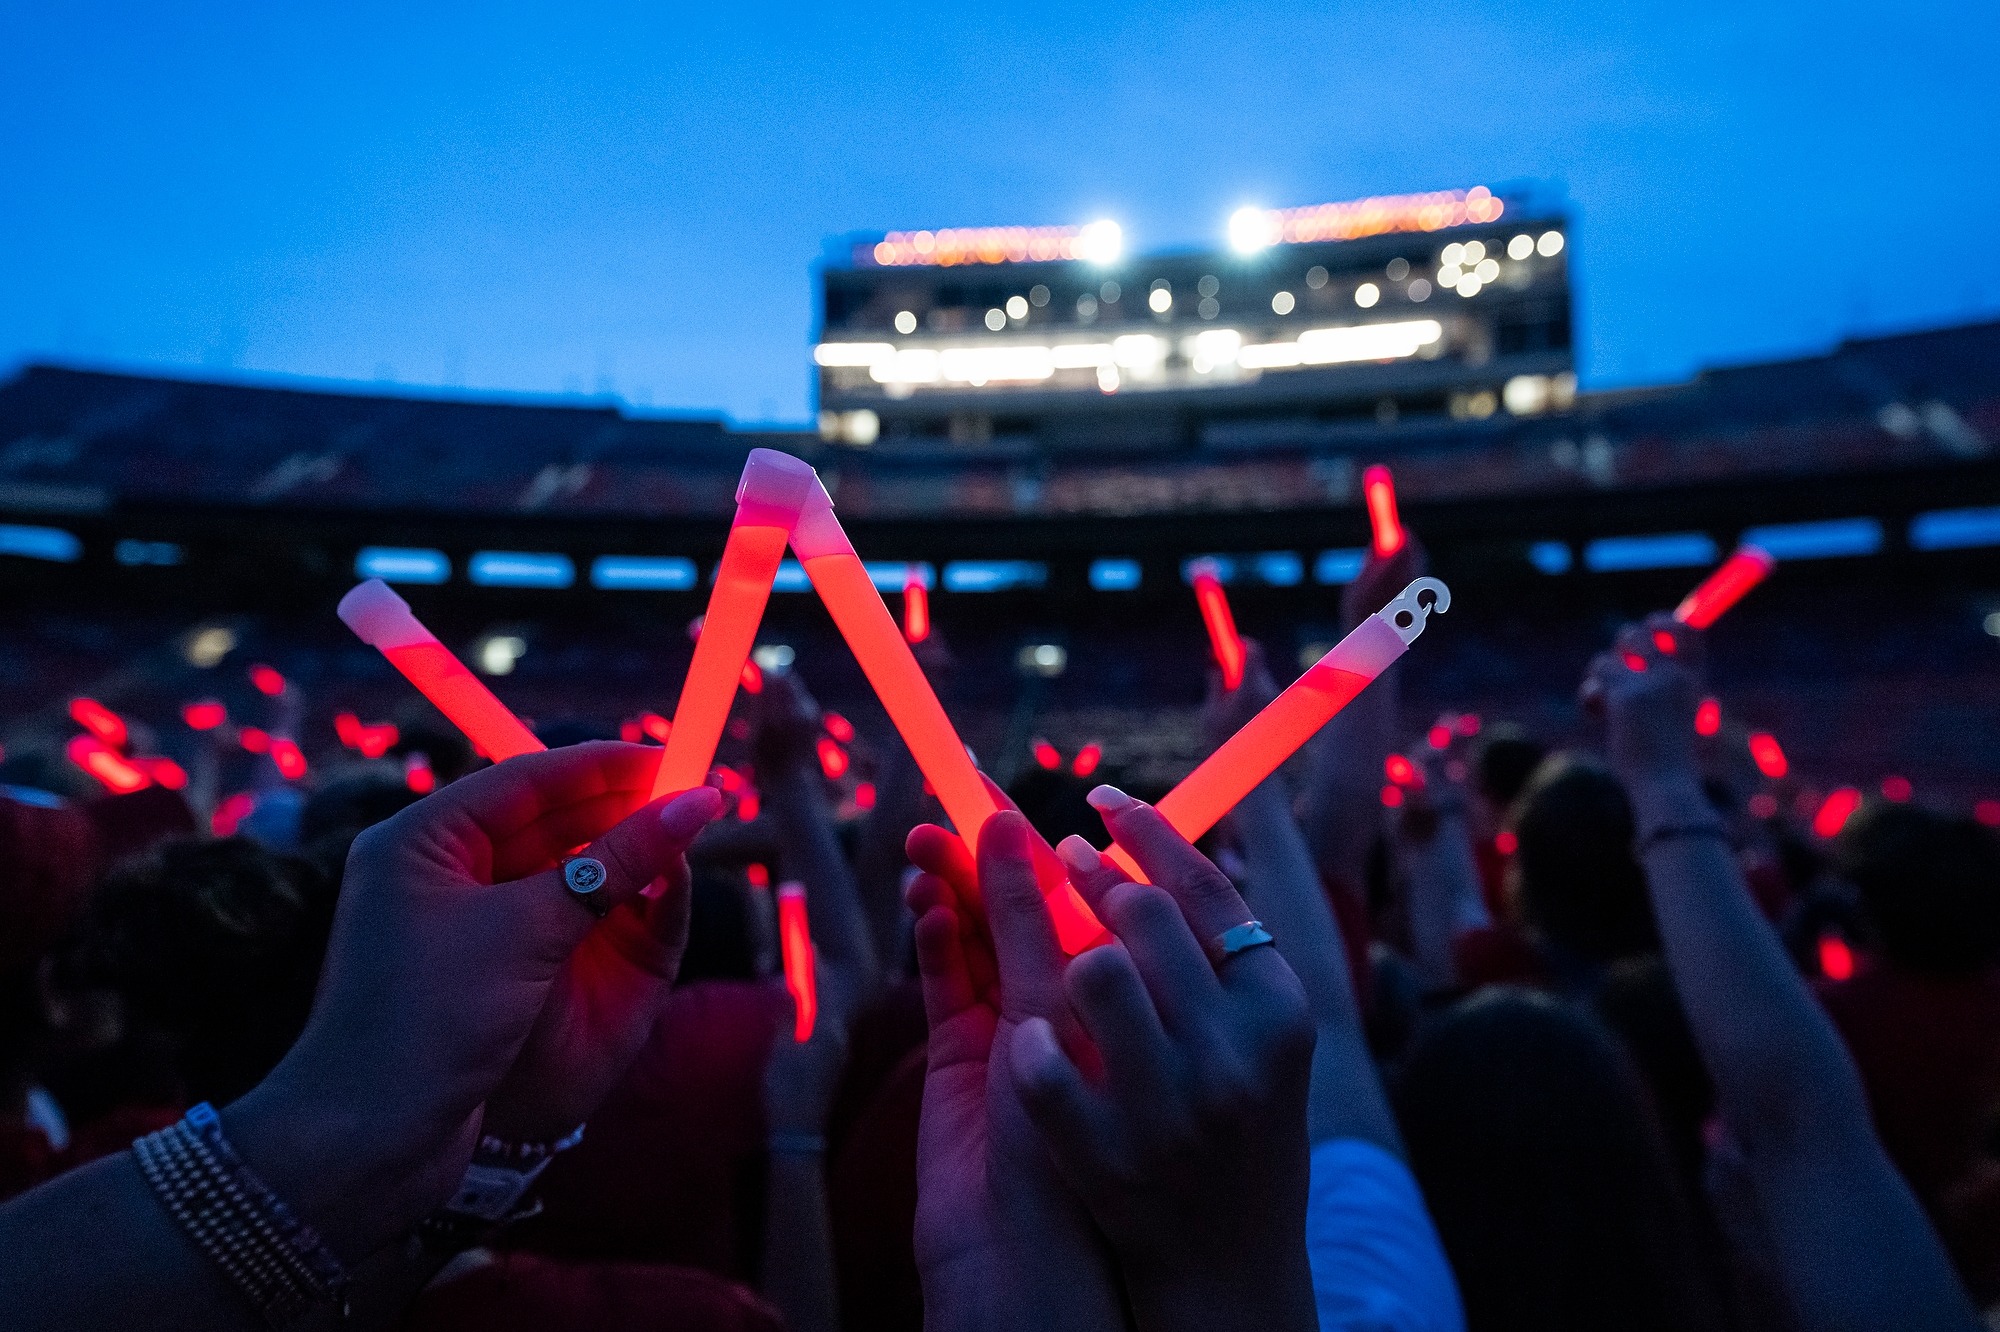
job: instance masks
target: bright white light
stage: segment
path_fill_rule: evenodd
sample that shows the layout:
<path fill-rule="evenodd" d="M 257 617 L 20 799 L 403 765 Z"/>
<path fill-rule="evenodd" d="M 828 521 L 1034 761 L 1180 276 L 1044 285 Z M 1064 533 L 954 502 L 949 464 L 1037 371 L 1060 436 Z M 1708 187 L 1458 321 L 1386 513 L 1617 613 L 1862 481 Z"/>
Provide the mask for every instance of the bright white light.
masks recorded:
<path fill-rule="evenodd" d="M 1518 261 L 1526 259 L 1534 252 L 1535 244 L 1533 237 L 1525 234 L 1514 236 L 1509 242 L 1507 248 L 1507 254 L 1509 258 Z"/>
<path fill-rule="evenodd" d="M 774 673 L 781 673 L 792 665 L 796 658 L 795 650 L 791 646 L 784 644 L 768 644 L 758 646 L 752 650 L 752 659 L 762 671 Z"/>
<path fill-rule="evenodd" d="M 1455 267 L 1460 265 L 1464 256 L 1465 248 L 1463 244 L 1456 242 L 1446 245 L 1440 255 L 1440 267 Z"/>
<path fill-rule="evenodd" d="M 1277 216 L 1268 210 L 1247 206 L 1233 212 L 1228 223 L 1229 243 L 1236 252 L 1245 254 L 1254 253 L 1268 247 L 1277 240 Z"/>
<path fill-rule="evenodd" d="M 1156 313 L 1165 313 L 1171 309 L 1172 303 L 1172 294 L 1170 290 L 1163 288 L 1157 288 L 1150 292 L 1148 298 L 1149 308 Z"/>
<path fill-rule="evenodd" d="M 845 439 L 858 446 L 870 446 L 879 438 L 880 428 L 879 416 L 870 409 L 860 409 L 847 414 L 844 429 Z"/>
<path fill-rule="evenodd" d="M 1384 360 L 1410 356 L 1441 337 L 1442 325 L 1433 319 L 1310 330 L 1301 334 L 1296 341 L 1246 346 L 1240 349 L 1237 362 L 1246 368 L 1283 368 L 1301 365 L 1320 365 L 1370 360 Z"/>
<path fill-rule="evenodd" d="M 1007 301 L 1005 308 L 1008 318 L 1016 320 L 1022 320 L 1026 318 L 1029 310 L 1029 303 L 1024 297 L 1018 295 L 1010 297 Z"/>
<path fill-rule="evenodd" d="M 1462 257 L 1460 261 L 1461 266 L 1472 266 L 1477 264 L 1486 257 L 1486 248 L 1482 241 L 1473 240 L 1464 244 Z"/>
<path fill-rule="evenodd" d="M 1518 416 L 1539 414 L 1548 408 L 1550 394 L 1550 384 L 1547 377 L 1536 375 L 1521 375 L 1510 378 L 1502 388 L 1502 401 L 1509 413 Z"/>
<path fill-rule="evenodd" d="M 1537 252 L 1545 257 L 1552 257 L 1562 250 L 1565 242 L 1563 234 L 1557 231 L 1550 231 L 1543 234 L 1539 239 L 1536 245 Z"/>
<path fill-rule="evenodd" d="M 1194 359 L 1205 361 L 1213 366 L 1234 364 L 1243 343 L 1242 335 L 1234 329 L 1216 329 L 1202 332 L 1193 339 L 1195 346 Z"/>
<path fill-rule="evenodd" d="M 1314 290 L 1318 290 L 1325 286 L 1329 278 L 1328 270 L 1323 266 L 1315 265 L 1307 271 L 1307 285 Z"/>
<path fill-rule="evenodd" d="M 1007 316 L 1002 309 L 996 307 L 988 310 L 984 317 L 984 323 L 989 330 L 998 332 L 1006 326 Z"/>
<path fill-rule="evenodd" d="M 845 367 L 876 366 L 895 357 L 897 349 L 890 343 L 823 343 L 814 348 L 814 361 L 822 367 Z"/>
<path fill-rule="evenodd" d="M 1467 274 L 1459 279 L 1456 288 L 1459 295 L 1468 298 L 1477 294 L 1484 285 L 1477 275 Z"/>
<path fill-rule="evenodd" d="M 897 352 L 891 349 L 893 354 L 869 365 L 871 378 L 883 384 L 905 384 L 936 383 L 940 376 L 939 352 L 928 349 L 907 349 Z"/>
<path fill-rule="evenodd" d="M 1022 670 L 1049 677 L 1062 675 L 1067 663 L 1067 652 L 1062 646 L 1054 644 L 1040 644 L 1023 647 L 1017 657 L 1017 664 Z"/>
<path fill-rule="evenodd" d="M 481 670 L 490 675 L 503 675 L 511 673 L 517 661 L 525 654 L 526 644 L 521 638 L 510 636 L 495 636 L 485 640 L 480 646 L 479 659 Z"/>
<path fill-rule="evenodd" d="M 1288 315 L 1295 308 L 1296 300 L 1290 291 L 1279 291 L 1272 297 L 1271 306 L 1274 312 L 1280 315 Z"/>
<path fill-rule="evenodd" d="M 1099 303 L 1096 297 L 1086 293 L 1078 298 L 1076 306 L 1079 318 L 1085 321 L 1094 319 L 1098 311 Z"/>
<path fill-rule="evenodd" d="M 1079 257 L 1090 263 L 1105 265 L 1116 263 L 1122 252 L 1122 230 L 1114 220 L 1099 220 L 1086 225 L 1080 229 L 1076 239 L 1076 249 Z"/>
<path fill-rule="evenodd" d="M 1437 285 L 1441 288 L 1450 288 L 1455 287 L 1463 274 L 1461 269 L 1456 265 L 1443 265 L 1437 272 Z"/>
<path fill-rule="evenodd" d="M 1048 379 L 1055 370 L 1051 349 L 1044 346 L 1022 346 L 1018 347 L 964 348 L 946 350 L 941 354 L 940 369 L 944 380 L 978 385 L 989 382 L 1029 382 Z"/>
<path fill-rule="evenodd" d="M 913 312 L 905 310 L 897 313 L 894 322 L 894 326 L 899 333 L 907 335 L 914 333 L 917 326 L 917 319 Z"/>
<path fill-rule="evenodd" d="M 218 665 L 237 644 L 237 636 L 228 627 L 208 626 L 197 630 L 190 635 L 183 649 L 185 657 L 190 664 L 202 669 L 209 669 Z"/>
<path fill-rule="evenodd" d="M 1364 283 L 1357 288 L 1354 297 L 1355 303 L 1362 308 L 1371 308 L 1376 305 L 1380 297 L 1380 290 L 1374 283 Z"/>
<path fill-rule="evenodd" d="M 1050 289 L 1046 285 L 1037 284 L 1030 288 L 1029 297 L 1030 303 L 1038 308 L 1047 306 L 1051 297 Z"/>
<path fill-rule="evenodd" d="M 1061 344 L 1050 349 L 1052 367 L 1056 369 L 1083 369 L 1114 364 L 1114 349 L 1110 343 L 1092 344 Z"/>
<path fill-rule="evenodd" d="M 1490 283 L 1498 279 L 1499 273 L 1499 264 L 1495 259 L 1485 258 L 1480 261 L 1473 271 L 1475 276 L 1483 283 Z"/>
<path fill-rule="evenodd" d="M 1989 635 L 2000 639 L 2000 611 L 1987 614 L 1982 623 L 1983 630 Z"/>
<path fill-rule="evenodd" d="M 1411 281 L 1407 289 L 1407 293 L 1411 302 L 1421 302 L 1427 300 L 1432 291 L 1432 284 L 1424 278 L 1418 278 Z"/>
<path fill-rule="evenodd" d="M 1115 365 L 1103 365 L 1098 368 L 1097 374 L 1100 390 L 1106 394 L 1115 393 L 1120 386 L 1120 377 Z"/>
<path fill-rule="evenodd" d="M 1113 341 L 1113 361 L 1121 368 L 1144 372 L 1157 367 L 1166 358 L 1167 346 L 1164 340 L 1149 334 L 1122 335 Z"/>

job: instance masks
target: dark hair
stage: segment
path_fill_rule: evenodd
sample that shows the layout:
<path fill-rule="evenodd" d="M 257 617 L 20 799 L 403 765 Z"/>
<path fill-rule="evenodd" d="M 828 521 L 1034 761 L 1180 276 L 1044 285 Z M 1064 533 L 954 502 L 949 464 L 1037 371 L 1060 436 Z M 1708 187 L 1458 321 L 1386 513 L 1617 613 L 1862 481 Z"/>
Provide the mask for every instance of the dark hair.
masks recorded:
<path fill-rule="evenodd" d="M 1658 949 L 1658 941 L 1643 873 L 1633 854 L 1634 816 L 1624 790 L 1608 770 L 1592 761 L 1561 753 L 1543 761 L 1520 796 L 1513 815 L 1523 911 L 1528 920 L 1547 941 L 1584 960 L 1599 963 Z"/>
<path fill-rule="evenodd" d="M 304 1028 L 330 931 L 333 901 L 324 879 L 307 861 L 276 854 L 246 836 L 214 840 L 181 840 L 164 843 L 149 856 L 128 863 L 107 876 L 83 928 L 76 955 L 81 980 L 119 992 L 131 1027 L 163 1034 L 175 1044 L 179 1074 L 189 1099 L 222 1102 L 247 1091 L 274 1066 Z"/>
<path fill-rule="evenodd" d="M 1541 993 L 1494 987 L 1459 1004 L 1419 1038 L 1397 1083 L 1394 1099 L 1411 1162 L 1460 1285 L 1469 1327 L 1482 1332 L 1598 1332 L 1606 1327 L 1651 1332 L 1720 1327 L 1716 1286 L 1702 1264 L 1688 1202 L 1677 1184 L 1648 1095 L 1617 1041 L 1588 1015 Z"/>
<path fill-rule="evenodd" d="M 1987 967 L 2000 957 L 2000 836 L 1975 821 L 1909 805 L 1873 804 L 1864 807 L 1843 830 L 1839 849 L 1842 870 L 1858 890 L 1885 957 L 1913 971 L 1944 975 L 1963 974 Z"/>
<path fill-rule="evenodd" d="M 1509 723 L 1501 723 L 1487 729 L 1480 743 L 1475 763 L 1476 781 L 1479 791 L 1496 806 L 1504 809 L 1516 799 L 1546 755 L 1546 747 L 1530 738 L 1522 727 Z"/>

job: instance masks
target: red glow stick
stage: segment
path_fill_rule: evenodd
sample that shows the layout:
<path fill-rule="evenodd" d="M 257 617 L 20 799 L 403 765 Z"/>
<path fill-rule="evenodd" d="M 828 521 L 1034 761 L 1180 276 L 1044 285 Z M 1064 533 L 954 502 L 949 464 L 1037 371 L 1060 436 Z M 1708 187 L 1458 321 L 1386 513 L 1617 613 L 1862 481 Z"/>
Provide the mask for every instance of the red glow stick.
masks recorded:
<path fill-rule="evenodd" d="M 267 665 L 257 664 L 249 668 L 248 675 L 253 686 L 262 693 L 268 696 L 277 696 L 283 693 L 287 684 L 281 673 Z"/>
<path fill-rule="evenodd" d="M 422 795 L 430 793 L 436 786 L 436 778 L 427 755 L 420 752 L 412 752 L 405 757 L 405 781 L 408 789 L 417 794 Z"/>
<path fill-rule="evenodd" d="M 1385 774 L 1389 781 L 1399 786 L 1415 785 L 1417 779 L 1417 772 L 1414 764 L 1404 755 L 1391 753 L 1385 761 Z"/>
<path fill-rule="evenodd" d="M 1766 777 L 1776 779 L 1784 777 L 1788 770 L 1788 762 L 1776 738 L 1768 733 L 1756 732 L 1747 737 L 1747 746 L 1755 764 Z"/>
<path fill-rule="evenodd" d="M 128 741 L 127 724 L 114 712 L 97 701 L 86 697 L 72 699 L 68 710 L 71 717 L 101 743 L 113 749 L 122 749 Z"/>
<path fill-rule="evenodd" d="M 1062 761 L 1060 753 L 1053 744 L 1045 740 L 1038 739 L 1031 744 L 1031 752 L 1037 764 L 1043 769 L 1052 771 L 1060 768 Z"/>
<path fill-rule="evenodd" d="M 191 729 L 205 731 L 218 727 L 227 721 L 226 707 L 220 702 L 213 700 L 204 700 L 183 706 L 182 714 L 184 721 Z"/>
<path fill-rule="evenodd" d="M 306 775 L 307 762 L 297 744 L 287 737 L 271 737 L 270 754 L 281 775 L 288 780 L 297 780 Z"/>
<path fill-rule="evenodd" d="M 749 454 L 737 491 L 737 508 L 681 693 L 652 792 L 654 798 L 703 785 L 739 685 L 747 685 L 746 669 L 761 618 L 783 557 L 787 536 L 817 479 L 811 468 L 802 461 L 772 450 L 756 449 Z"/>
<path fill-rule="evenodd" d="M 824 773 L 828 779 L 837 779 L 847 772 L 849 765 L 848 755 L 837 742 L 830 737 L 823 736 L 816 741 L 816 751 Z"/>
<path fill-rule="evenodd" d="M 1719 732 L 1721 725 L 1721 711 L 1718 699 L 1711 697 L 1702 699 L 1698 706 L 1694 724 L 1696 733 L 1701 736 L 1713 736 Z"/>
<path fill-rule="evenodd" d="M 904 588 L 904 635 L 908 642 L 915 643 L 924 641 L 930 634 L 930 621 L 926 587 L 920 566 L 911 565 L 907 573 Z"/>
<path fill-rule="evenodd" d="M 1838 982 L 1850 979 L 1856 969 L 1852 949 L 1838 933 L 1827 932 L 1818 939 L 1817 950 L 1821 972 L 1828 979 Z"/>
<path fill-rule="evenodd" d="M 781 885 L 776 892 L 781 950 L 787 989 L 796 1005 L 795 1042 L 805 1043 L 812 1034 L 817 1013 L 815 962 L 806 913 L 805 889 L 801 883 L 789 882 Z"/>
<path fill-rule="evenodd" d="M 857 809 L 865 812 L 874 809 L 877 803 L 877 790 L 872 782 L 862 781 L 857 783 L 853 793 L 854 803 Z"/>
<path fill-rule="evenodd" d="M 1370 519 L 1374 554 L 1379 558 L 1386 558 L 1402 548 L 1406 540 L 1406 534 L 1399 521 L 1395 491 L 1391 473 L 1386 466 L 1374 465 L 1365 469 L 1363 476 L 1364 495 Z"/>
<path fill-rule="evenodd" d="M 753 661 L 745 661 L 739 680 L 743 689 L 753 695 L 761 693 L 763 678 L 761 668 Z"/>
<path fill-rule="evenodd" d="M 188 783 L 188 777 L 184 769 L 176 762 L 168 758 L 135 759 L 136 764 L 142 767 L 155 783 L 168 790 L 184 790 Z"/>
<path fill-rule="evenodd" d="M 1078 777 L 1086 777 L 1095 772 L 1102 759 L 1102 746 L 1095 742 L 1086 744 L 1078 753 L 1072 765 L 1072 774 Z"/>
<path fill-rule="evenodd" d="M 1850 787 L 1842 787 L 1829 794 L 1816 813 L 1813 823 L 1814 834 L 1824 839 L 1830 839 L 1838 834 L 1861 803 L 1862 797 L 1858 789 Z"/>
<path fill-rule="evenodd" d="M 1225 689 L 1233 692 L 1242 682 L 1246 653 L 1213 561 L 1200 560 L 1190 569 L 1191 581 L 1215 657 L 1221 668 Z"/>
<path fill-rule="evenodd" d="M 113 794 L 126 794 L 143 789 L 152 784 L 153 779 L 146 771 L 91 736 L 74 736 L 66 745 L 65 753 L 69 760 L 87 772 Z"/>
<path fill-rule="evenodd" d="M 1680 603 L 1674 613 L 1675 619 L 1697 630 L 1705 630 L 1775 569 L 1776 560 L 1760 547 L 1745 544 L 1734 553 Z"/>
<path fill-rule="evenodd" d="M 986 820 L 999 809 L 835 515 L 829 498 L 811 470 L 812 494 L 790 536 L 791 545 L 874 690 L 960 836 L 973 846 Z M 1060 944 L 1074 955 L 1105 934 L 1101 924 L 1062 874 L 1058 863 L 1049 856 L 1046 872 L 1038 875 Z"/>
<path fill-rule="evenodd" d="M 266 754 L 270 752 L 271 736 L 260 728 L 244 727 L 238 731 L 238 742 L 245 751 L 254 754 Z"/>
<path fill-rule="evenodd" d="M 1442 581 L 1428 577 L 1416 579 L 1380 611 L 1366 619 L 1157 803 L 1159 814 L 1190 843 L 1209 830 L 1258 784 L 1268 777 L 1405 651 L 1423 630 L 1431 613 L 1448 611 L 1451 596 Z M 1136 862 L 1115 845 L 1106 852 L 1129 875 L 1144 881 Z"/>
<path fill-rule="evenodd" d="M 364 641 L 377 648 L 482 753 L 497 763 L 521 753 L 542 751 L 547 747 L 414 617 L 405 601 L 379 579 L 370 579 L 351 590 L 338 605 L 339 617 Z"/>

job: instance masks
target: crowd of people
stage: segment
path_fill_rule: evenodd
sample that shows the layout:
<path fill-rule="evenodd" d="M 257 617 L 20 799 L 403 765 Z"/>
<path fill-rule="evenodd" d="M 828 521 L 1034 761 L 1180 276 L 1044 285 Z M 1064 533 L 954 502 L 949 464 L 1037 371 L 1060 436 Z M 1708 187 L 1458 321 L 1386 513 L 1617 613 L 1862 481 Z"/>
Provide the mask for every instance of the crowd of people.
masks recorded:
<path fill-rule="evenodd" d="M 0 1301 L 6 1326 L 781 1329 L 1013 1328 L 1526 1330 L 1976 1328 L 2000 1292 L 2000 841 L 1969 815 L 1914 803 L 1867 803 L 1822 847 L 1753 812 L 1736 767 L 1711 762 L 1696 732 L 1703 636 L 1662 615 L 1623 628 L 1578 686 L 1600 743 L 1557 753 L 1508 724 L 1406 745 L 1392 669 L 1193 846 L 1115 771 L 1030 767 L 984 828 L 949 830 L 907 752 L 884 748 L 867 808 L 834 801 L 820 754 L 824 718 L 797 671 L 770 670 L 731 722 L 762 809 L 734 818 L 726 781 L 652 801 L 659 746 L 544 730 L 550 750 L 482 766 L 440 740 L 421 795 L 397 759 L 319 765 L 302 808 L 229 834 L 164 787 L 82 801 L 23 786 L 0 787 Z M 809 1036 L 782 975 L 774 885 L 804 887 L 817 982 Z M 1238 688 L 1211 671 L 1203 727 L 1219 745 L 1279 690 L 1254 641 Z M 1108 932 L 1075 957 L 1060 948 L 1042 893 L 1056 865 Z M 1348 586 L 1342 611 L 1353 624 L 1422 571 L 1414 541 Z"/>

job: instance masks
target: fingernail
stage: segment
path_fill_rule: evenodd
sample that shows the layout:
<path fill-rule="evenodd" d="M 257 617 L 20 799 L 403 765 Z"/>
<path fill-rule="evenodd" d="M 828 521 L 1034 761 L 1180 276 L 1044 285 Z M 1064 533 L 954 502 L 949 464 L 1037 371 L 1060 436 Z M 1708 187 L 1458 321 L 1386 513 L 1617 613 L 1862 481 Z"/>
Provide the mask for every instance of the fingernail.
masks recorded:
<path fill-rule="evenodd" d="M 1105 784 L 1096 787 L 1087 794 L 1086 800 L 1093 808 L 1106 815 L 1115 815 L 1137 807 L 1141 802 L 1113 786 Z"/>
<path fill-rule="evenodd" d="M 1085 874 L 1095 872 L 1101 868 L 1102 862 L 1100 855 L 1081 835 L 1073 834 L 1064 838 L 1055 848 L 1059 857 L 1072 873 Z"/>
<path fill-rule="evenodd" d="M 660 815 L 663 822 L 678 819 L 683 813 L 698 812 L 705 823 L 714 816 L 721 808 L 721 793 L 714 788 L 703 786 L 686 791 L 675 797 L 662 807 Z"/>

